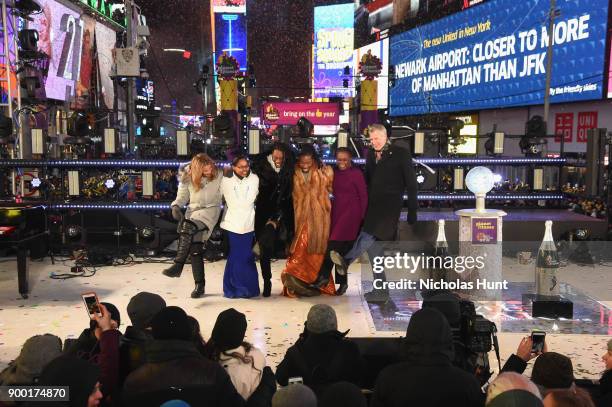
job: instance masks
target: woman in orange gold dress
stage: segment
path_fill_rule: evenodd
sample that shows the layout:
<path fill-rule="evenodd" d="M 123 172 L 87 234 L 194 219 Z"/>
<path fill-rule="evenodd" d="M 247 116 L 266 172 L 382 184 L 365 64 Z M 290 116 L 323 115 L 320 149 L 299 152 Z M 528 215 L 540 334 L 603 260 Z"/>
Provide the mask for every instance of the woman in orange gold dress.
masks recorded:
<path fill-rule="evenodd" d="M 335 296 L 335 286 L 332 278 L 327 285 L 319 289 L 308 286 L 315 281 L 323 262 L 330 231 L 331 215 L 331 204 L 329 195 L 332 189 L 333 177 L 333 170 L 329 167 L 323 165 L 318 159 L 314 150 L 310 147 L 302 150 L 298 157 L 298 162 L 293 180 L 293 199 L 295 222 L 295 236 L 291 246 L 285 270 L 281 273 L 281 279 L 283 283 L 283 295 L 290 297 L 313 296 L 322 293 Z"/>

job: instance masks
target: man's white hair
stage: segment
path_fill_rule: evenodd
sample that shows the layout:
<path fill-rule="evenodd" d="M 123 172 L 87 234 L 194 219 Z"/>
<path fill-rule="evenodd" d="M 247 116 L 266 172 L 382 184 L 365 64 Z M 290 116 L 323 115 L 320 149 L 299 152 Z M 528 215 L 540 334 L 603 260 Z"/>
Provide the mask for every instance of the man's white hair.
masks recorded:
<path fill-rule="evenodd" d="M 492 402 L 493 399 L 503 393 L 513 390 L 523 390 L 532 393 L 541 400 L 542 397 L 538 388 L 530 379 L 523 375 L 513 372 L 502 372 L 489 386 L 487 392 L 486 405 Z"/>
<path fill-rule="evenodd" d="M 381 124 L 373 124 L 368 127 L 368 134 L 373 132 L 377 132 L 387 136 L 387 130 L 385 126 Z"/>

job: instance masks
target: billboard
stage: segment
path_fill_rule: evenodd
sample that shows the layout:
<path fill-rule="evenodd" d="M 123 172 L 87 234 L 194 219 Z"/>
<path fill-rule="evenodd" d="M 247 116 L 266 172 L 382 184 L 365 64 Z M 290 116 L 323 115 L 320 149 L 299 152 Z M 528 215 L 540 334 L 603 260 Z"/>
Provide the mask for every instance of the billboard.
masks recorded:
<path fill-rule="evenodd" d="M 359 73 L 358 67 L 362 57 L 370 51 L 372 55 L 376 56 L 381 60 L 382 66 L 382 72 L 377 80 L 378 82 L 377 109 L 385 109 L 388 105 L 388 76 L 387 74 L 389 66 L 389 39 L 387 38 L 382 40 L 360 48 L 355 50 L 353 61 L 354 62 L 353 69 L 357 76 Z M 365 77 L 361 76 L 361 80 L 365 80 Z"/>
<path fill-rule="evenodd" d="M 537 0 L 490 0 L 467 10 L 392 37 L 390 45 L 391 61 L 397 75 L 396 86 L 390 89 L 390 115 L 397 116 L 542 104 L 544 100 L 548 38 L 547 20 L 549 2 Z M 559 0 L 557 4 L 560 14 L 555 21 L 553 33 L 553 63 L 550 95 L 552 103 L 597 99 L 602 98 L 608 4 L 608 0 L 594 0 L 587 2 Z"/>
<path fill-rule="evenodd" d="M 246 11 L 246 0 L 212 0 L 211 5 L 214 13 L 232 12 L 245 13 Z"/>
<path fill-rule="evenodd" d="M 338 97 L 354 97 L 353 72 L 354 28 L 354 3 L 315 7 L 314 12 L 313 82 L 313 97 L 317 98 Z M 348 65 L 350 75 L 344 76 L 344 69 Z M 343 87 L 343 81 L 348 78 L 348 88 Z"/>
<path fill-rule="evenodd" d="M 136 78 L 136 91 L 137 97 L 136 110 L 150 110 L 154 109 L 155 105 L 155 87 L 153 81 L 141 78 Z"/>
<path fill-rule="evenodd" d="M 114 94 L 113 81 L 111 77 L 113 61 L 113 57 L 112 53 L 116 43 L 116 32 L 112 29 L 102 24 L 96 24 L 95 29 L 95 38 L 98 60 L 98 64 L 103 100 L 108 109 L 113 109 L 114 101 Z"/>
<path fill-rule="evenodd" d="M 83 21 L 80 17 L 80 12 L 71 9 L 58 2 L 51 0 L 37 0 L 42 12 L 31 15 L 31 20 L 28 24 L 28 28 L 37 30 L 39 34 L 38 49 L 49 56 L 49 70 L 44 89 L 47 98 L 64 101 L 70 100 L 75 95 L 75 81 L 79 80 L 81 61 L 83 30 Z"/>
<path fill-rule="evenodd" d="M 247 66 L 247 41 L 246 14 L 240 13 L 214 13 L 215 27 L 215 51 L 217 58 L 224 52 L 234 57 L 238 61 L 241 71 L 245 71 Z"/>
<path fill-rule="evenodd" d="M 262 105 L 262 115 L 264 124 L 287 125 L 296 125 L 299 119 L 304 117 L 314 125 L 322 125 L 326 126 L 333 125 L 338 125 L 340 120 L 340 105 L 337 103 L 320 103 L 314 102 L 310 103 L 292 102 L 267 102 Z"/>

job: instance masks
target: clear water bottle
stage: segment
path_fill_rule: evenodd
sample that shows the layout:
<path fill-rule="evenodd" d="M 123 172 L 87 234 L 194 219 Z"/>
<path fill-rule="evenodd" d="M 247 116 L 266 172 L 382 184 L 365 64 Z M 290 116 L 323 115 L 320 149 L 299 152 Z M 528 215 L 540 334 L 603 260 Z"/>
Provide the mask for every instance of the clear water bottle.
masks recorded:
<path fill-rule="evenodd" d="M 538 252 L 535 271 L 536 294 L 540 296 L 549 297 L 559 297 L 559 283 L 558 279 L 559 257 L 553 238 L 552 231 L 552 221 L 549 220 L 545 222 L 545 234 Z"/>

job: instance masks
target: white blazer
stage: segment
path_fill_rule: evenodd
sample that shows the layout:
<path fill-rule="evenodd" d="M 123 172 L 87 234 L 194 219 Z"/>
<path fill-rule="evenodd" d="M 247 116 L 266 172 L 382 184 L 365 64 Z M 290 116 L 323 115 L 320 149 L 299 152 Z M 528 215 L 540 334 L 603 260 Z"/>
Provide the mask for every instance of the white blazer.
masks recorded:
<path fill-rule="evenodd" d="M 249 233 L 254 231 L 255 207 L 255 201 L 258 193 L 259 179 L 254 173 L 251 172 L 247 177 L 240 179 L 234 174 L 230 177 L 224 177 L 221 184 L 221 189 L 226 205 L 221 224 L 221 228 L 230 232 L 241 234 Z"/>

